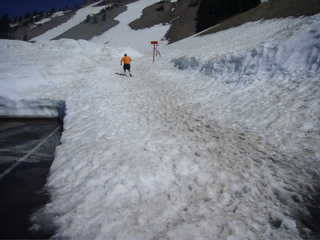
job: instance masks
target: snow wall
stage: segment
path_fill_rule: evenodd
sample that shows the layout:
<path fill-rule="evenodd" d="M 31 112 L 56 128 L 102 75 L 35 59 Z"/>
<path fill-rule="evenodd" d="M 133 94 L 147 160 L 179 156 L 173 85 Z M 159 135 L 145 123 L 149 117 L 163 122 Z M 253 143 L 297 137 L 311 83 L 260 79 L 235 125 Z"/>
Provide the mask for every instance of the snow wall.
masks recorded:
<path fill-rule="evenodd" d="M 207 84 L 207 88 L 221 89 L 221 91 L 212 91 L 211 96 L 201 100 L 207 102 L 204 106 L 210 106 L 210 110 L 218 119 L 231 124 L 238 123 L 246 125 L 252 128 L 258 128 L 269 132 L 281 141 L 291 141 L 299 149 L 304 149 L 315 153 L 316 159 L 320 158 L 318 134 L 320 113 L 319 102 L 320 95 L 318 89 L 320 83 L 316 77 L 320 67 L 320 29 L 316 22 L 310 25 L 301 31 L 298 31 L 280 44 L 269 41 L 261 44 L 249 51 L 239 51 L 217 57 L 208 58 L 201 56 L 184 56 L 171 60 L 175 67 L 192 75 L 197 75 L 202 87 Z M 202 109 L 203 112 L 209 109 Z"/>
<path fill-rule="evenodd" d="M 29 117 L 44 118 L 58 118 L 62 122 L 65 115 L 65 102 L 60 100 L 45 99 L 35 100 L 24 100 L 24 99 L 16 101 L 4 98 L 0 96 L 0 115 L 2 118 L 15 117 L 20 118 L 24 117 L 31 118 Z"/>

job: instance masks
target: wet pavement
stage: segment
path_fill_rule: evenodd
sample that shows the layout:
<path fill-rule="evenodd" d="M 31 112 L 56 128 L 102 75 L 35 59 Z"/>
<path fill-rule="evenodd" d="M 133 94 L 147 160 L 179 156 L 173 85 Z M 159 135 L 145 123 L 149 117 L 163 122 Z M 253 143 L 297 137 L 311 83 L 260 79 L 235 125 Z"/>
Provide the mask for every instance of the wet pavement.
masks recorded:
<path fill-rule="evenodd" d="M 54 230 L 39 231 L 37 232 L 28 230 L 33 224 L 30 220 L 31 215 L 49 201 L 49 196 L 47 192 L 44 188 L 53 159 L 55 148 L 60 144 L 61 129 L 59 121 L 45 120 L 28 120 L 26 121 L 0 120 L 0 220 L 0 239 L 49 239 L 53 234 Z"/>

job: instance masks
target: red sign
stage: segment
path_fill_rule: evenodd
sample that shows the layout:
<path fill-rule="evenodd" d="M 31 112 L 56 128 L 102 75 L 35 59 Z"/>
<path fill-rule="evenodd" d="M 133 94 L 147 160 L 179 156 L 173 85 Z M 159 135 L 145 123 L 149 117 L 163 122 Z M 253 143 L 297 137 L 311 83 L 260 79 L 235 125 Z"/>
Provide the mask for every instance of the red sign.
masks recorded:
<path fill-rule="evenodd" d="M 152 43 L 154 45 L 153 48 L 153 61 L 154 63 L 155 52 L 156 46 L 155 45 L 158 44 L 158 41 L 151 41 L 151 45 Z"/>

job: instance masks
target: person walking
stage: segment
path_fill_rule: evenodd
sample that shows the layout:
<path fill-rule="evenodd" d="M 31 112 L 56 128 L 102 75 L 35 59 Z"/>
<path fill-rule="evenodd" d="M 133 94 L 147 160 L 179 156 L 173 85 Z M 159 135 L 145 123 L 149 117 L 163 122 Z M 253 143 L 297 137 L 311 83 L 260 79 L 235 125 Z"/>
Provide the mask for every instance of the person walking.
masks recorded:
<path fill-rule="evenodd" d="M 158 56 L 162 57 L 161 56 L 159 49 L 160 48 L 158 44 L 156 46 L 156 56 L 160 55 Z"/>
<path fill-rule="evenodd" d="M 131 64 L 130 66 L 132 59 L 128 56 L 126 55 L 128 54 L 124 54 L 124 57 L 121 59 L 120 64 L 121 66 L 123 61 L 124 65 L 123 66 L 124 72 L 125 76 L 126 74 L 127 69 L 130 75 L 130 77 L 132 77 L 131 72 Z"/>

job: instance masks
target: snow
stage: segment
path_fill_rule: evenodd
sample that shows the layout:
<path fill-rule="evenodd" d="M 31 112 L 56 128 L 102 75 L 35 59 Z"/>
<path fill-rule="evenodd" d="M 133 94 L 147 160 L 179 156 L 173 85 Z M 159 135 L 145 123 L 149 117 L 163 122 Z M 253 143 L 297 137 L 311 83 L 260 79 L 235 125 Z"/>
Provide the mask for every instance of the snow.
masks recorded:
<path fill-rule="evenodd" d="M 36 25 L 32 27 L 37 27 L 37 25 L 40 25 L 50 21 L 54 18 L 59 16 L 63 16 L 66 12 L 70 12 L 71 10 L 65 12 L 63 11 L 61 11 L 53 13 L 50 17 L 44 18 L 39 21 L 33 23 Z"/>
<path fill-rule="evenodd" d="M 319 182 L 319 108 L 319 65 L 320 14 L 312 17 L 282 19 L 254 22 L 214 34 L 201 37 L 194 36 L 170 45 L 161 42 L 161 55 L 152 64 L 152 45 L 145 41 L 144 31 L 155 40 L 161 41 L 159 26 L 135 32 L 125 27 L 134 11 L 137 19 L 140 11 L 151 1 L 140 1 L 129 5 L 126 12 L 118 16 L 120 24 L 107 32 L 117 36 L 102 35 L 89 41 L 64 39 L 52 41 L 39 40 L 33 44 L 17 41 L 0 40 L 0 77 L 1 115 L 32 114 L 53 116 L 59 111 L 46 102 L 66 103 L 66 110 L 61 145 L 57 147 L 47 184 L 52 200 L 33 216 L 34 229 L 54 227 L 56 239 L 297 239 L 312 232 L 302 222 L 311 216 L 306 207 L 317 193 Z M 131 57 L 133 78 L 116 75 L 115 72 L 122 72 L 119 62 L 125 52 Z M 84 16 L 90 10 L 83 9 Z"/>
<path fill-rule="evenodd" d="M 141 0 L 134 3 L 130 4 L 128 10 L 123 13 L 118 15 L 114 20 L 120 21 L 118 25 L 101 35 L 93 38 L 91 42 L 103 44 L 104 43 L 108 43 L 106 45 L 114 48 L 118 48 L 130 45 L 130 47 L 142 53 L 146 54 L 152 52 L 153 48 L 150 44 L 151 41 L 161 40 L 169 29 L 171 25 L 157 25 L 153 27 L 147 29 L 139 30 L 132 30 L 128 25 L 129 23 L 138 18 L 142 15 L 142 10 L 147 6 L 158 2 L 158 0 Z M 162 43 L 167 44 L 167 40 L 163 39 Z M 128 54 L 131 54 L 129 50 Z"/>

